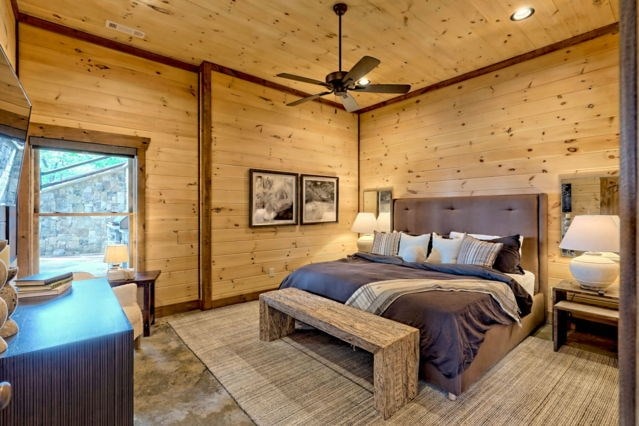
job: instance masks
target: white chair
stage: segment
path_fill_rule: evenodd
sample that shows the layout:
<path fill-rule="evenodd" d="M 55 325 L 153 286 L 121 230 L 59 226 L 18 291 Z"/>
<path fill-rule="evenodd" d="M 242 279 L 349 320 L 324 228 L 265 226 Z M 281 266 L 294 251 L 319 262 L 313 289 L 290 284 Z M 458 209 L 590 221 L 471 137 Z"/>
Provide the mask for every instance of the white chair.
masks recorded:
<path fill-rule="evenodd" d="M 135 342 L 135 347 L 139 348 L 141 335 L 143 330 L 143 317 L 142 312 L 137 302 L 137 285 L 133 283 L 113 287 L 112 289 L 122 308 L 133 328 L 133 335 Z M 96 278 L 95 276 L 87 272 L 73 272 L 73 280 L 76 281 Z"/>

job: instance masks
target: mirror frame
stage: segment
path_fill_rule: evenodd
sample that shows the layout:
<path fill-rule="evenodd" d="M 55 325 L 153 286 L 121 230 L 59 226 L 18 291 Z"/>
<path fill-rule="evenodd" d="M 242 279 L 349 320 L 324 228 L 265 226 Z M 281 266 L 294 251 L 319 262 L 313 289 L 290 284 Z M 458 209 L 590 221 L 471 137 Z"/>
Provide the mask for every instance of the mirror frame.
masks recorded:
<path fill-rule="evenodd" d="M 383 202 L 388 204 L 389 222 L 389 228 L 391 232 L 393 229 L 392 207 L 393 201 L 392 192 L 392 188 L 388 187 L 382 188 L 367 188 L 362 191 L 362 198 L 361 211 L 373 213 L 377 219 L 382 212 L 379 205 Z"/>

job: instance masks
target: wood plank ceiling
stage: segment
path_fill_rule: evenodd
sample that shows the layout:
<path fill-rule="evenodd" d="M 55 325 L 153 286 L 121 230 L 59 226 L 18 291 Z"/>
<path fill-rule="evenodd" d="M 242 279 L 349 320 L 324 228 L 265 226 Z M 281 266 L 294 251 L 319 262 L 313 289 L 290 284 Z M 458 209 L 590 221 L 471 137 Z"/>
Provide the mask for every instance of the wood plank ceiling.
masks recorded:
<path fill-rule="evenodd" d="M 80 0 L 16 0 L 20 13 L 35 17 L 196 65 L 205 60 L 310 93 L 320 92 L 323 88 L 278 78 L 276 73 L 287 72 L 322 80 L 330 72 L 337 70 L 338 59 L 337 36 L 338 20 L 332 10 L 333 0 Z M 346 0 L 349 10 L 343 18 L 343 68 L 348 69 L 365 54 L 381 59 L 381 65 L 370 73 L 369 78 L 373 83 L 410 83 L 413 91 L 617 22 L 619 18 L 619 0 Z M 527 21 L 513 22 L 508 18 L 516 8 L 527 4 L 535 8 L 535 14 Z M 144 32 L 144 40 L 105 27 L 108 19 Z M 367 93 L 355 95 L 361 108 L 372 105 L 395 96 Z"/>

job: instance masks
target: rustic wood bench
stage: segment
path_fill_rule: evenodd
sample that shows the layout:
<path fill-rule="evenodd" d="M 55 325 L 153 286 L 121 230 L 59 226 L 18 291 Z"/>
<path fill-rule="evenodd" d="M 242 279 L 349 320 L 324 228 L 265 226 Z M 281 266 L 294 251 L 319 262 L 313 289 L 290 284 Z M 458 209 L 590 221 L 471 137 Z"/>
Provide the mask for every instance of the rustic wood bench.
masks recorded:
<path fill-rule="evenodd" d="M 409 326 L 294 288 L 287 288 L 261 294 L 259 298 L 260 306 L 260 340 L 267 341 L 276 340 L 293 332 L 296 319 L 351 344 L 374 354 L 374 406 L 384 419 L 388 418 L 406 403 L 417 395 L 417 383 L 419 359 L 419 330 Z"/>

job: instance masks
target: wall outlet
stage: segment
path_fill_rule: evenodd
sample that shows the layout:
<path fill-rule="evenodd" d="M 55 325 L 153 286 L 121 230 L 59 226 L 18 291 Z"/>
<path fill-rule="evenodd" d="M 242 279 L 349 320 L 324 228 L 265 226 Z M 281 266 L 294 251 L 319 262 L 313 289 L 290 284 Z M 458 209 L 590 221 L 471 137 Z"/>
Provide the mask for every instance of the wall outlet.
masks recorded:
<path fill-rule="evenodd" d="M 272 278 L 273 276 L 274 278 L 275 273 L 275 269 L 273 267 L 269 267 L 268 270 L 268 276 Z"/>

